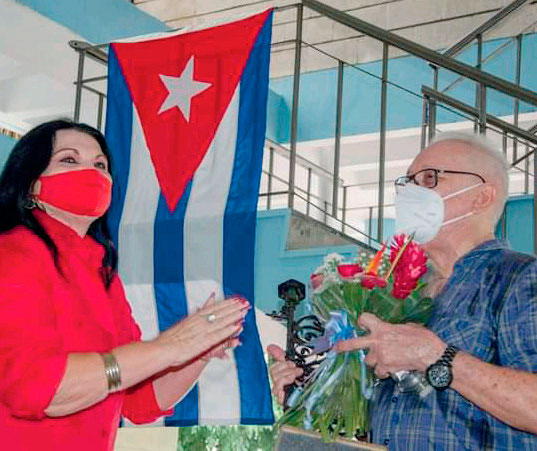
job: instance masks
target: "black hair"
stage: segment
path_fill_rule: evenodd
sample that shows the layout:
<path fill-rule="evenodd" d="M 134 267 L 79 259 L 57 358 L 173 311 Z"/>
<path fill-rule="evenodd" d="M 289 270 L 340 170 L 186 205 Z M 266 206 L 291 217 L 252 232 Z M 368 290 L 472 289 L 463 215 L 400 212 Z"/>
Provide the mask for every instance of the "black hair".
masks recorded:
<path fill-rule="evenodd" d="M 60 119 L 41 124 L 28 132 L 16 143 L 9 156 L 0 177 L 0 234 L 21 225 L 25 226 L 42 240 L 52 253 L 56 265 L 59 269 L 57 249 L 53 241 L 28 208 L 28 195 L 32 185 L 46 169 L 52 157 L 55 135 L 57 131 L 72 129 L 86 134 L 94 138 L 109 161 L 109 171 L 112 176 L 110 153 L 104 137 L 100 131 L 86 124 L 78 123 L 65 119 Z M 107 224 L 107 213 L 93 222 L 88 231 L 88 235 L 92 237 L 106 249 L 102 262 L 101 275 L 107 289 L 117 269 L 117 253 L 113 244 Z"/>

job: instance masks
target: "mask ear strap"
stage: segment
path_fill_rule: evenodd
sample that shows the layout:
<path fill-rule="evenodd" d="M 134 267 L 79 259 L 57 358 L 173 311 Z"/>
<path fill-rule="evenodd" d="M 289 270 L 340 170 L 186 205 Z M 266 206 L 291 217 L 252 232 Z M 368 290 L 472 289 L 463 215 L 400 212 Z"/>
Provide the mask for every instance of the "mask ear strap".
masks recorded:
<path fill-rule="evenodd" d="M 475 212 L 470 212 L 468 213 L 463 215 L 452 219 L 442 223 L 442 226 L 445 226 L 459 221 L 469 217 L 473 215 L 474 213 Z"/>
<path fill-rule="evenodd" d="M 443 200 L 447 200 L 451 198 L 469 191 L 474 188 L 482 185 L 483 183 L 481 182 L 476 184 L 475 184 L 450 194 L 444 197 L 443 196 Z"/>

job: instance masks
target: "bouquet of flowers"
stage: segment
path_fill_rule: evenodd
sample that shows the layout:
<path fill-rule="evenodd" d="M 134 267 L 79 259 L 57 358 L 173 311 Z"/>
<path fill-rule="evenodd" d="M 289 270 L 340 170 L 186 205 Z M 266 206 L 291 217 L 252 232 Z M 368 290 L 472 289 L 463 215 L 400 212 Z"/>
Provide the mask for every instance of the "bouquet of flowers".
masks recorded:
<path fill-rule="evenodd" d="M 366 311 L 383 320 L 393 323 L 415 322 L 423 324 L 428 320 L 432 307 L 432 300 L 419 294 L 424 285 L 421 280 L 427 269 L 427 258 L 420 246 L 407 236 L 400 235 L 393 237 L 388 254 L 386 244 L 373 256 L 361 254 L 355 263 L 344 263 L 342 257 L 337 254 L 328 254 L 323 265 L 312 274 L 310 281 L 312 290 L 311 301 L 313 311 L 324 324 L 326 334 L 310 343 L 314 352 L 329 350 L 324 361 L 317 367 L 303 386 L 295 389 L 288 399 L 288 408 L 279 423 L 320 432 L 326 442 L 343 435 L 351 438 L 356 434 L 364 435 L 368 430 L 368 402 L 373 393 L 373 373 L 364 365 L 365 353 L 361 350 L 351 352 L 337 353 L 329 349 L 339 340 L 356 337 L 365 333 L 356 326 L 359 316 Z"/>

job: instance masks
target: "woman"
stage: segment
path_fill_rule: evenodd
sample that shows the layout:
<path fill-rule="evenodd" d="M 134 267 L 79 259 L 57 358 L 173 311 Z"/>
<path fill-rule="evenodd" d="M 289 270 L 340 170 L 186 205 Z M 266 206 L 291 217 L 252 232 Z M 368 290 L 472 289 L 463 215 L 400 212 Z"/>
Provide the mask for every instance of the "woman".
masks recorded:
<path fill-rule="evenodd" d="M 215 303 L 213 294 L 204 307 L 150 341 L 140 342 L 140 331 L 133 319 L 116 271 L 117 259 L 106 224 L 106 211 L 110 203 L 112 180 L 108 150 L 104 138 L 99 131 L 86 125 L 60 120 L 40 125 L 21 138 L 12 151 L 0 178 L 0 434 L 3 450 L 112 450 L 121 414 L 136 423 L 150 422 L 165 414 L 193 385 L 211 357 L 225 357 L 224 347 L 237 347 L 245 315 L 250 307 L 247 301 L 235 298 Z"/>

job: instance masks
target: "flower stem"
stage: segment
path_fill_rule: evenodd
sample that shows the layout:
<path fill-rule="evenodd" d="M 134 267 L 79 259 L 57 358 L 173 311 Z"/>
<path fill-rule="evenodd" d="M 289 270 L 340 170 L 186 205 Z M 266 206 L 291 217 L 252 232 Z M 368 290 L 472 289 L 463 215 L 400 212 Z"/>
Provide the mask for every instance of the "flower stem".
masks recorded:
<path fill-rule="evenodd" d="M 408 245 L 412 240 L 412 237 L 406 237 L 404 242 L 402 246 L 391 265 L 388 272 L 385 277 L 385 280 L 388 280 L 402 256 Z"/>

